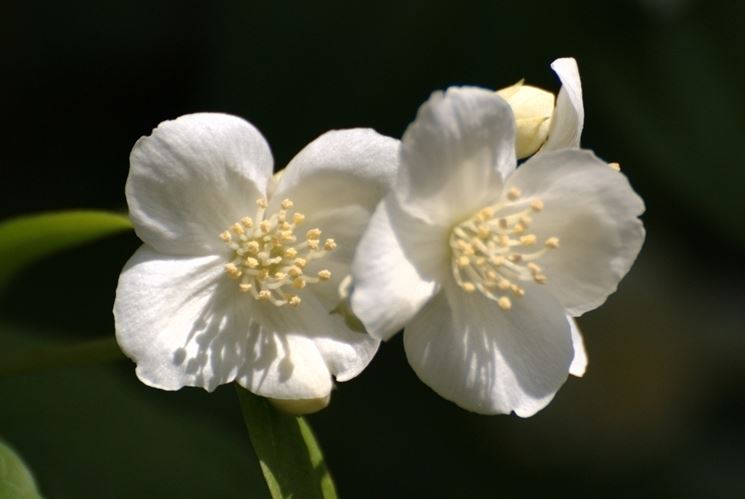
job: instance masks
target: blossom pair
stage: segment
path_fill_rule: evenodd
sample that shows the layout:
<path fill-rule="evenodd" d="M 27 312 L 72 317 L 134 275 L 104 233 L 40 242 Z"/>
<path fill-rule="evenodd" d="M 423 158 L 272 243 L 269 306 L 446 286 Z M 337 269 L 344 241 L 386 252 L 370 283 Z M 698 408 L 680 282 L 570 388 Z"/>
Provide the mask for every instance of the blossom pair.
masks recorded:
<path fill-rule="evenodd" d="M 325 405 L 335 381 L 345 381 L 359 374 L 372 359 L 380 342 L 403 328 L 407 357 L 420 378 L 445 398 L 475 412 L 533 414 L 547 404 L 570 373 L 582 375 L 586 361 L 582 340 L 572 318 L 601 304 L 631 266 L 643 240 L 643 228 L 638 218 L 644 207 L 623 176 L 588 152 L 577 149 L 583 122 L 581 90 L 574 60 L 564 59 L 553 63 L 563 83 L 554 111 L 542 117 L 520 115 L 532 87 L 515 86 L 498 93 L 477 88 L 453 88 L 433 95 L 422 107 L 400 142 L 367 129 L 331 131 L 310 143 L 275 177 L 269 145 L 254 127 L 239 118 L 218 114 L 194 114 L 164 123 L 134 146 L 126 193 L 135 230 L 144 243 L 122 270 L 114 309 L 120 347 L 137 363 L 137 375 L 146 384 L 167 390 L 197 385 L 209 390 L 233 380 L 255 393 L 307 410 Z M 516 148 L 523 156 L 538 152 L 516 169 Z"/>

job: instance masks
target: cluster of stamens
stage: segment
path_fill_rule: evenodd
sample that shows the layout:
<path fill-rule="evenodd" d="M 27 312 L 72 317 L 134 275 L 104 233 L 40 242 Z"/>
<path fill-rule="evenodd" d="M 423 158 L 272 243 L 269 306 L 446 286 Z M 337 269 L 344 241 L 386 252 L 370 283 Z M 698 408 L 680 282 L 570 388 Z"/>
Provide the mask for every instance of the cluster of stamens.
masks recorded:
<path fill-rule="evenodd" d="M 559 247 L 559 238 L 551 236 L 540 242 L 537 235 L 529 232 L 533 217 L 544 209 L 544 203 L 538 198 L 524 199 L 520 190 L 514 187 L 507 191 L 503 199 L 496 204 L 482 209 L 470 218 L 454 227 L 449 240 L 452 252 L 452 271 L 458 285 L 467 293 L 478 291 L 488 298 L 494 300 L 502 310 L 509 310 L 512 306 L 512 297 L 523 297 L 526 290 L 517 283 L 529 281 L 544 285 L 548 280 L 537 260 L 547 251 Z"/>
<path fill-rule="evenodd" d="M 229 277 L 238 281 L 239 290 L 252 296 L 257 300 L 271 303 L 277 306 L 289 305 L 298 306 L 302 299 L 295 293 L 309 284 L 330 280 L 331 272 L 325 268 L 312 275 L 305 274 L 306 267 L 310 261 L 320 258 L 336 248 L 336 244 L 332 238 L 321 241 L 321 229 L 315 228 L 306 231 L 305 238 L 299 241 L 295 233 L 297 227 L 303 223 L 305 216 L 297 211 L 290 213 L 294 203 L 289 199 L 282 200 L 278 213 L 267 216 L 266 211 L 268 204 L 267 199 L 261 198 L 256 201 L 257 209 L 254 217 L 244 217 L 218 236 L 232 249 L 231 261 L 223 267 Z"/>

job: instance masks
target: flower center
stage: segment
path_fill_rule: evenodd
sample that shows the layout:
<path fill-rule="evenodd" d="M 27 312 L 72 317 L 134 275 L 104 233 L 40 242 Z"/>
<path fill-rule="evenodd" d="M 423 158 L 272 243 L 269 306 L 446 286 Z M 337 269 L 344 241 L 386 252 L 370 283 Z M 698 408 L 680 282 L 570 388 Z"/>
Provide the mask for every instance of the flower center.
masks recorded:
<path fill-rule="evenodd" d="M 467 293 L 478 291 L 498 304 L 501 309 L 508 310 L 513 306 L 510 296 L 518 298 L 524 296 L 525 291 L 517 282 L 532 281 L 539 284 L 545 284 L 548 279 L 536 261 L 547 251 L 559 247 L 559 238 L 551 236 L 546 239 L 539 248 L 538 236 L 528 231 L 533 217 L 544 209 L 543 202 L 539 198 L 523 199 L 520 190 L 513 187 L 507 191 L 506 196 L 496 204 L 482 209 L 474 215 L 453 228 L 449 241 L 452 252 L 452 272 L 457 283 Z"/>
<path fill-rule="evenodd" d="M 278 213 L 267 216 L 266 211 L 268 204 L 266 198 L 256 200 L 257 208 L 254 218 L 245 217 L 233 224 L 219 236 L 233 251 L 230 263 L 226 264 L 224 268 L 229 277 L 238 281 L 239 290 L 244 293 L 249 293 L 254 299 L 282 306 L 287 304 L 298 306 L 302 301 L 295 291 L 302 289 L 309 283 L 329 280 L 332 273 L 325 268 L 312 275 L 305 274 L 305 268 L 310 261 L 320 258 L 337 247 L 333 239 L 320 240 L 321 230 L 314 227 L 305 233 L 305 237 L 299 243 L 295 231 L 303 223 L 305 216 L 299 212 L 290 213 L 294 203 L 289 199 L 282 200 Z"/>

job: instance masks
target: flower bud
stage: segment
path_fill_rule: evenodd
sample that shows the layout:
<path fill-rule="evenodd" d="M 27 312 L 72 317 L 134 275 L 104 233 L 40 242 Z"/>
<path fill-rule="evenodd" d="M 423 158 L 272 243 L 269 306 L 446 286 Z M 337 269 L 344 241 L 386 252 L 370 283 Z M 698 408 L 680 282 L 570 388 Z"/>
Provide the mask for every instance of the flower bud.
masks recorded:
<path fill-rule="evenodd" d="M 528 157 L 537 151 L 547 139 L 554 107 L 555 97 L 551 92 L 525 84 L 521 81 L 513 85 L 497 91 L 497 95 L 505 99 L 511 107 L 515 116 L 516 132 L 516 154 L 518 159 Z"/>
<path fill-rule="evenodd" d="M 296 416 L 300 416 L 317 412 L 327 407 L 330 401 L 330 393 L 324 397 L 321 397 L 313 399 L 282 399 L 268 398 L 269 402 L 277 409 L 285 413 Z"/>

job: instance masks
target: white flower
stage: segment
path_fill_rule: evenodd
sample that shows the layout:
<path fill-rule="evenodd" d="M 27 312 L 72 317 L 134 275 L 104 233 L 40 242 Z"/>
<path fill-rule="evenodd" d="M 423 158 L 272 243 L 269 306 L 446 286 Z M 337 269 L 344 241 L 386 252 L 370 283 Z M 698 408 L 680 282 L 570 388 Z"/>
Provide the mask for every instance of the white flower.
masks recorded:
<path fill-rule="evenodd" d="M 329 313 L 339 304 L 337 286 L 348 273 L 356 244 L 376 205 L 388 187 L 397 165 L 398 141 L 364 129 L 328 132 L 310 144 L 289 163 L 276 187 L 272 181 L 272 155 L 262 135 L 245 120 L 222 114 L 193 114 L 160 124 L 149 137 L 142 137 L 132 149 L 126 193 L 133 225 L 144 244 L 129 260 L 120 277 L 114 308 L 117 340 L 125 353 L 137 363 L 137 375 L 145 384 L 168 390 L 194 385 L 210 390 L 234 380 L 255 394 L 278 399 L 327 399 L 334 379 L 344 382 L 361 372 L 377 351 L 378 341 L 349 329 L 341 316 Z"/>
<path fill-rule="evenodd" d="M 374 338 L 386 339 L 405 326 L 404 343 L 408 360 L 420 378 L 439 394 L 465 408 L 480 413 L 510 413 L 528 417 L 549 403 L 570 372 L 582 373 L 586 360 L 580 337 L 568 315 L 577 316 L 600 305 L 614 291 L 638 254 L 645 234 L 638 217 L 645 207 L 623 176 L 587 151 L 572 149 L 539 153 L 516 169 L 514 119 L 508 104 L 494 93 L 473 87 L 435 93 L 420 109 L 415 121 L 407 130 L 401 144 L 401 163 L 394 190 L 381 202 L 359 244 L 353 267 L 352 308 Z"/>
<path fill-rule="evenodd" d="M 545 90 L 519 82 L 514 85 L 498 90 L 497 94 L 509 103 L 514 113 L 516 124 L 516 152 L 518 159 L 526 158 L 540 149 L 547 151 L 565 148 L 578 148 L 584 121 L 584 113 L 580 78 L 575 58 L 562 58 L 554 61 L 551 66 L 563 84 L 554 107 L 554 95 Z"/>

